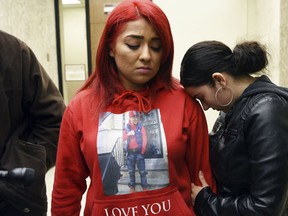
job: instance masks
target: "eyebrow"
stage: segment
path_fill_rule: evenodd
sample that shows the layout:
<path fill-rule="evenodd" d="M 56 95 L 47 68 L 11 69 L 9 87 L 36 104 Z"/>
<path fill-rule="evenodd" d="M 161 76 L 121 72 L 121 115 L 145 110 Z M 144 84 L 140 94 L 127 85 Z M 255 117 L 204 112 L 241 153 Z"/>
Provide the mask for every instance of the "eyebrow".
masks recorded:
<path fill-rule="evenodd" d="M 127 35 L 126 38 L 130 38 L 128 37 L 132 38 L 139 39 L 143 40 L 144 38 L 144 36 L 139 35 L 135 35 L 131 34 L 133 35 Z M 153 36 L 152 41 L 161 41 L 160 38 L 161 37 L 154 37 Z"/>

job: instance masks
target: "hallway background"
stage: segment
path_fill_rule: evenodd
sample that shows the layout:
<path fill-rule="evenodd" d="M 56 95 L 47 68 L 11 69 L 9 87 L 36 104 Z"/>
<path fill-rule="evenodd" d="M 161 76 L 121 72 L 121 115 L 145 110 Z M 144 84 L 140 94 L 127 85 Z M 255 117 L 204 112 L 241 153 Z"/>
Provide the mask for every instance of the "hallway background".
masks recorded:
<path fill-rule="evenodd" d="M 219 40 L 227 44 L 233 48 L 237 42 L 244 40 L 258 40 L 266 45 L 271 55 L 268 74 L 274 82 L 287 87 L 288 85 L 288 66 L 287 62 L 288 56 L 288 0 L 275 0 L 271 1 L 261 0 L 216 0 L 205 0 L 201 1 L 195 0 L 182 0 L 176 1 L 158 0 L 154 0 L 165 12 L 171 24 L 175 45 L 175 53 L 173 71 L 174 76 L 179 78 L 179 71 L 181 60 L 188 47 L 197 42 L 204 40 Z M 63 75 L 63 71 L 58 70 L 57 53 L 56 27 L 57 21 L 55 17 L 55 2 L 62 3 L 55 0 L 16 0 L 10 1 L 4 0 L 0 0 L 0 29 L 12 34 L 16 36 L 28 44 L 32 49 L 57 86 L 63 86 L 64 98 L 67 104 L 76 91 L 75 82 L 69 82 L 65 83 L 65 79 L 59 80 L 59 74 Z M 71 48 L 75 41 L 72 37 L 81 37 L 84 39 L 78 39 L 78 43 L 87 42 L 91 49 L 91 53 L 84 51 L 91 59 L 93 72 L 94 64 L 95 52 L 99 38 L 107 16 L 105 9 L 119 0 L 87 0 L 84 2 L 90 6 L 88 23 L 90 27 L 89 37 L 91 41 L 86 41 L 87 31 L 82 27 L 86 25 L 85 15 L 87 12 L 83 3 L 80 6 L 63 7 L 63 13 L 66 18 L 58 20 L 62 26 L 61 32 L 71 31 L 66 34 L 65 47 Z M 92 72 L 87 70 L 87 58 L 82 59 L 84 47 L 73 46 L 69 51 L 69 56 L 62 59 L 62 70 L 65 64 L 73 64 L 80 65 L 84 64 L 86 69 L 85 73 Z M 210 131 L 217 115 L 217 111 L 212 111 L 205 112 Z M 47 173 L 48 193 L 50 199 L 53 181 L 54 169 L 52 169 Z M 63 26 L 67 23 L 74 23 L 73 28 L 65 29 Z"/>

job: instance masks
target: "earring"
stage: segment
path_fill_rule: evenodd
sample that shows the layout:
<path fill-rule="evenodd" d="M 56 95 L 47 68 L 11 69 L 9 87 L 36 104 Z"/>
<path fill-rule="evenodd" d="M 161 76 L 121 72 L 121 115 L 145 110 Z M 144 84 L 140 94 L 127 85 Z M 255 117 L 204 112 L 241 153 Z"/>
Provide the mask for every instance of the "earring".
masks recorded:
<path fill-rule="evenodd" d="M 222 87 L 221 87 L 219 88 L 218 88 L 215 94 L 215 99 L 218 104 L 219 105 L 225 107 L 229 106 L 231 103 L 234 97 L 233 94 L 232 90 L 228 87 L 226 87 L 227 91 L 228 89 L 231 95 L 231 98 L 228 103 L 224 104 L 221 104 L 219 101 L 218 97 L 219 93 L 222 89 L 224 91 L 226 90 Z"/>

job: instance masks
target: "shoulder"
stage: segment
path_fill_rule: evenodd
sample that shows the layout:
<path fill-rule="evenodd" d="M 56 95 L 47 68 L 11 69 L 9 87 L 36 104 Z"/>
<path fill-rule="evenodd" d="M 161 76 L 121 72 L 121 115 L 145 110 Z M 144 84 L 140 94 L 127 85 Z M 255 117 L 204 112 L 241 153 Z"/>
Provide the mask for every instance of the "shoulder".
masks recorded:
<path fill-rule="evenodd" d="M 201 106 L 198 100 L 197 100 L 189 95 L 181 85 L 178 86 L 172 90 L 171 91 L 172 94 L 175 98 L 175 104 L 181 104 L 181 100 L 184 104 L 183 105 L 188 108 L 193 108 L 194 111 L 195 106 L 197 109 L 195 110 L 203 111 Z"/>
<path fill-rule="evenodd" d="M 185 90 L 181 85 L 178 85 L 176 86 L 172 89 L 168 90 L 166 88 L 164 92 L 166 92 L 164 93 L 172 97 L 178 98 L 178 100 L 185 100 L 189 98 L 191 98 Z"/>
<path fill-rule="evenodd" d="M 75 130 L 83 127 L 84 124 L 88 125 L 95 124 L 92 122 L 96 122 L 95 119 L 99 118 L 96 114 L 95 109 L 95 102 L 94 98 L 96 94 L 95 94 L 93 90 L 87 89 L 88 90 L 83 90 L 77 93 L 69 102 L 65 110 L 62 122 L 64 122 L 72 127 L 73 126 Z"/>
<path fill-rule="evenodd" d="M 288 104 L 288 99 L 282 96 L 275 93 L 270 92 L 268 93 L 264 93 L 253 96 L 249 102 L 249 106 L 251 107 L 251 111 L 255 113 L 262 113 L 262 115 L 265 114 L 269 113 L 272 111 L 276 111 L 279 109 L 283 108 L 287 108 Z"/>
<path fill-rule="evenodd" d="M 288 121 L 288 100 L 281 96 L 275 93 L 262 93 L 264 94 L 259 94 L 252 97 L 246 109 L 247 117 L 250 123 L 253 122 L 257 123 L 257 127 L 262 125 L 263 127 L 270 128 L 277 127 L 273 129 L 275 129 L 282 125 L 286 121 Z M 247 109 L 250 109 L 250 112 L 247 112 Z"/>
<path fill-rule="evenodd" d="M 0 43 L 3 44 L 12 43 L 16 44 L 17 42 L 19 45 L 19 39 L 18 39 L 14 36 L 6 32 L 0 30 Z"/>
<path fill-rule="evenodd" d="M 171 91 L 174 98 L 172 98 L 173 102 L 172 102 L 174 106 L 173 107 L 177 106 L 182 107 L 185 118 L 191 119 L 193 121 L 196 119 L 204 119 L 205 117 L 205 115 L 202 107 L 198 100 L 197 100 L 189 95 L 182 86 L 179 86 L 179 87 Z"/>
<path fill-rule="evenodd" d="M 253 99 L 249 105 L 254 105 L 250 108 L 251 110 L 247 114 L 247 118 L 244 124 L 244 132 L 246 136 L 245 139 L 253 151 L 253 155 L 269 153 L 271 157 L 271 155 L 282 154 L 287 158 L 287 147 L 288 138 L 287 134 L 288 128 L 288 101 L 283 97 L 275 93 L 263 93 L 253 97 Z M 282 153 L 278 150 L 281 149 Z"/>
<path fill-rule="evenodd" d="M 1 61 L 4 62 L 1 66 L 2 67 L 5 65 L 10 65 L 10 68 L 14 68 L 19 67 L 22 65 L 23 70 L 27 68 L 32 72 L 34 67 L 30 66 L 33 64 L 40 65 L 39 61 L 38 61 L 36 56 L 32 50 L 25 42 L 18 38 L 12 35 L 2 31 L 0 31 L 0 51 Z M 15 73 L 21 71 L 21 68 L 16 69 L 12 72 Z M 33 70 L 36 74 L 38 70 L 38 66 L 37 65 L 37 70 Z"/>
<path fill-rule="evenodd" d="M 10 56 L 12 51 L 12 54 L 14 50 L 12 49 L 16 49 L 16 53 L 20 51 L 18 50 L 29 50 L 29 48 L 27 44 L 18 38 L 6 32 L 0 30 L 0 37 L 1 53 L 3 53 L 3 50 L 8 49 L 10 50 L 9 55 Z"/>
<path fill-rule="evenodd" d="M 164 93 L 159 95 L 161 98 L 165 98 L 166 101 L 172 101 L 170 102 L 174 104 L 173 105 L 181 106 L 185 108 L 186 109 L 193 109 L 195 112 L 195 107 L 202 109 L 199 102 L 194 98 L 189 95 L 182 86 L 179 86 L 170 90 L 165 90 L 165 92 Z"/>
<path fill-rule="evenodd" d="M 74 111 L 87 111 L 91 109 L 92 109 L 94 103 L 95 105 L 97 98 L 97 96 L 94 90 L 95 89 L 90 88 L 92 89 L 86 89 L 79 92 L 71 99 L 67 107 L 71 110 Z"/>

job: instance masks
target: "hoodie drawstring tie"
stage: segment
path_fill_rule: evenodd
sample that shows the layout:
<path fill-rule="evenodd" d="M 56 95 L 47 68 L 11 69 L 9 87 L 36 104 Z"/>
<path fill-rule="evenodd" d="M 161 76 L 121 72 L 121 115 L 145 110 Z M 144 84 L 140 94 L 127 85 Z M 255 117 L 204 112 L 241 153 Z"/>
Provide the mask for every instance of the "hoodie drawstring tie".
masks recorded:
<path fill-rule="evenodd" d="M 149 113 L 147 112 L 151 111 L 151 104 L 150 100 L 146 98 L 140 94 L 134 91 L 133 91 L 129 90 L 131 91 L 126 91 L 124 92 L 113 100 L 112 105 L 115 106 L 120 106 L 124 100 L 125 99 L 131 97 L 133 97 L 137 99 L 138 103 L 138 108 L 140 112 Z"/>

